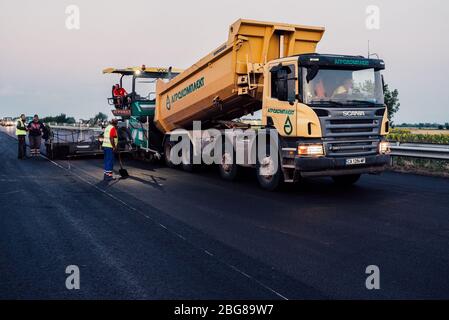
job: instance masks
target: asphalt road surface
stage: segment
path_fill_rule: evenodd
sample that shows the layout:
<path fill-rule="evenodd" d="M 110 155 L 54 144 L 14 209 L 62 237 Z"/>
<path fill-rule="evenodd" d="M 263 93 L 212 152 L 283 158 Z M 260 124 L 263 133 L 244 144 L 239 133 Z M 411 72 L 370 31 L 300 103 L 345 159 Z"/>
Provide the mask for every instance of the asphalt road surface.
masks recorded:
<path fill-rule="evenodd" d="M 21 161 L 17 159 L 17 142 L 0 128 L 0 299 L 42 298 L 81 299 L 105 298 L 110 299 L 325 299 L 449 298 L 449 179 L 394 173 L 363 177 L 355 187 L 343 189 L 335 186 L 330 179 L 307 180 L 300 185 L 274 193 L 260 190 L 251 171 L 244 172 L 240 182 L 223 182 L 215 170 L 206 168 L 195 174 L 126 159 L 124 163 L 132 177 L 107 184 L 102 182 L 102 158 L 50 162 L 42 156 Z M 371 265 L 379 266 L 380 274 L 380 290 L 368 290 L 365 285 L 366 268 Z M 74 264 L 80 269 L 80 290 L 66 289 L 66 268 Z"/>

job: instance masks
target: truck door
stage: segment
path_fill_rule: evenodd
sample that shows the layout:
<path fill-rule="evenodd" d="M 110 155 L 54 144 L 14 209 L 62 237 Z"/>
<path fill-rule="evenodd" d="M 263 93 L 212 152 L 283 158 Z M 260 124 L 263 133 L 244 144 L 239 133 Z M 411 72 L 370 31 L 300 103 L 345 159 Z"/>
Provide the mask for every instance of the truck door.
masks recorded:
<path fill-rule="evenodd" d="M 265 88 L 268 88 L 264 94 L 262 118 L 262 123 L 265 125 L 273 125 L 281 136 L 296 136 L 297 125 L 297 121 L 296 117 L 298 89 L 297 82 L 297 67 L 295 63 L 289 63 L 291 62 L 275 65 L 268 69 L 268 80 L 265 84 Z"/>

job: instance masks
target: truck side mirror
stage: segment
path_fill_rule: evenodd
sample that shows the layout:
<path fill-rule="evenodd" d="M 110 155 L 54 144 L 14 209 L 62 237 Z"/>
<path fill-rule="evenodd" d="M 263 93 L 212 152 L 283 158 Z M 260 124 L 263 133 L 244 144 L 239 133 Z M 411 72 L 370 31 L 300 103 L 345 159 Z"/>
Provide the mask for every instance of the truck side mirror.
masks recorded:
<path fill-rule="evenodd" d="M 274 67 L 270 70 L 272 78 L 272 97 L 277 99 L 281 101 L 287 101 L 292 105 L 296 100 L 296 80 L 297 80 L 294 76 L 294 69 L 290 66 L 285 66 L 279 65 Z"/>
<path fill-rule="evenodd" d="M 314 65 L 312 66 L 307 68 L 307 72 L 306 79 L 307 83 L 308 83 L 315 78 L 318 73 L 319 69 L 319 67 L 318 65 Z"/>

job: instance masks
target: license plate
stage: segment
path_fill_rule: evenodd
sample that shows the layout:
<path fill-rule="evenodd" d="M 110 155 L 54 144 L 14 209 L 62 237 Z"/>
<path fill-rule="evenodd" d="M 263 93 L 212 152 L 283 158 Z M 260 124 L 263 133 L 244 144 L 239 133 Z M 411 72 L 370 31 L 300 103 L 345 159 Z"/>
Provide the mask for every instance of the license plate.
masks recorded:
<path fill-rule="evenodd" d="M 366 162 L 366 158 L 349 158 L 351 159 L 346 159 L 346 165 L 354 165 L 365 164 Z"/>

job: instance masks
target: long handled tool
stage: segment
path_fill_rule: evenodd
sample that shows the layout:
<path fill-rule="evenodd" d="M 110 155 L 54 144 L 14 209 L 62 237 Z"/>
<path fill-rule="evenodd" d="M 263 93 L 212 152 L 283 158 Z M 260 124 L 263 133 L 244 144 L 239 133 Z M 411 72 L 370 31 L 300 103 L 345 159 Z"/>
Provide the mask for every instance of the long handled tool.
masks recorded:
<path fill-rule="evenodd" d="M 123 168 L 123 166 L 121 156 L 121 152 L 118 153 L 119 162 L 120 166 L 119 173 L 122 178 L 126 178 L 129 177 L 129 174 L 127 170 Z"/>

